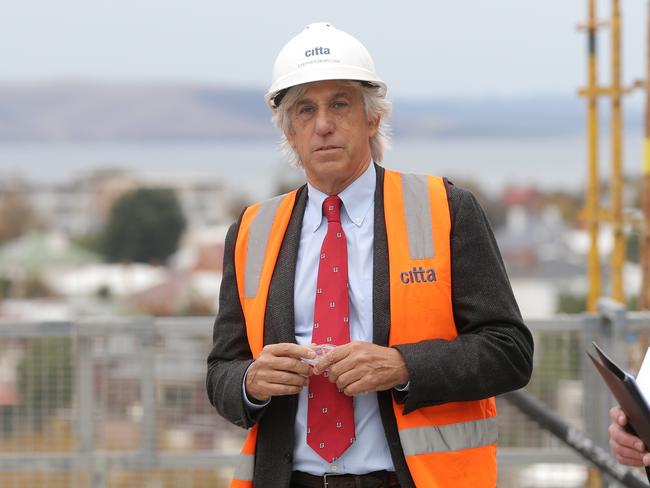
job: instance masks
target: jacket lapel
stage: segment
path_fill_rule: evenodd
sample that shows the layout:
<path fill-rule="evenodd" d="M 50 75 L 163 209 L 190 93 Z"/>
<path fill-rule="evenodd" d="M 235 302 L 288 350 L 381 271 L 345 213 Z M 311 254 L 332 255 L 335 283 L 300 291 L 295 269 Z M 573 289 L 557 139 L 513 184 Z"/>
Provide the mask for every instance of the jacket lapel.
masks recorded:
<path fill-rule="evenodd" d="M 277 260 L 270 286 L 265 316 L 264 344 L 277 343 L 295 343 L 294 290 L 295 273 L 302 223 L 307 200 L 306 185 L 299 189 L 294 207 Z"/>
<path fill-rule="evenodd" d="M 390 326 L 390 297 L 388 251 L 384 210 L 383 186 L 384 180 L 384 170 L 381 166 L 375 165 L 377 179 L 376 183 L 374 209 L 373 277 L 373 342 L 378 345 L 387 346 L 388 342 Z"/>

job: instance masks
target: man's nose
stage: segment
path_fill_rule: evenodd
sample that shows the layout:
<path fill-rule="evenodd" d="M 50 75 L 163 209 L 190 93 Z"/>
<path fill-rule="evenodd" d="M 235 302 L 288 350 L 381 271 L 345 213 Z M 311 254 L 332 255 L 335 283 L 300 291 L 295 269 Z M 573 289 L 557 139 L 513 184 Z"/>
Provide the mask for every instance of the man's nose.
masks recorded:
<path fill-rule="evenodd" d="M 331 113 L 327 110 L 318 110 L 316 116 L 315 130 L 318 135 L 326 135 L 330 133 L 334 130 L 334 121 Z"/>

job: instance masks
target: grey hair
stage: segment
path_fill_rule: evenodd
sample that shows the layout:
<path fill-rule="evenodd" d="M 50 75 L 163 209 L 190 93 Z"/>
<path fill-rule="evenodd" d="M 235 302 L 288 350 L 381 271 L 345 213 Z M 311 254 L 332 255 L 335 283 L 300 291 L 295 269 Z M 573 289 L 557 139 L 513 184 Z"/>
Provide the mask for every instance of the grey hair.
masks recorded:
<path fill-rule="evenodd" d="M 390 147 L 390 127 L 388 122 L 391 112 L 391 102 L 385 97 L 379 96 L 378 87 L 359 83 L 355 81 L 343 81 L 342 83 L 348 86 L 353 86 L 359 89 L 361 94 L 366 117 L 368 121 L 380 118 L 380 122 L 377 132 L 370 140 L 371 155 L 374 161 L 379 163 L 383 160 L 384 154 Z M 273 123 L 282 131 L 280 147 L 282 153 L 292 166 L 303 167 L 299 155 L 290 144 L 286 136 L 292 130 L 290 113 L 296 103 L 308 90 L 310 83 L 305 83 L 289 88 L 283 97 L 279 107 L 274 112 L 272 118 Z"/>

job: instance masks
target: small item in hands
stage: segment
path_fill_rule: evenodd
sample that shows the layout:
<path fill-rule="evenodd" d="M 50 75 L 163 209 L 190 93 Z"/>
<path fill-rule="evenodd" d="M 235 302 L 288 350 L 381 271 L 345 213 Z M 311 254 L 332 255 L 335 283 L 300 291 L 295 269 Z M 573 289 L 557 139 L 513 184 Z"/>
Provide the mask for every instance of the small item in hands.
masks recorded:
<path fill-rule="evenodd" d="M 312 366 L 318 363 L 322 357 L 335 348 L 336 346 L 329 344 L 322 344 L 318 345 L 314 344 L 309 347 L 316 353 L 316 357 L 311 359 L 307 358 L 301 358 L 301 361 Z"/>

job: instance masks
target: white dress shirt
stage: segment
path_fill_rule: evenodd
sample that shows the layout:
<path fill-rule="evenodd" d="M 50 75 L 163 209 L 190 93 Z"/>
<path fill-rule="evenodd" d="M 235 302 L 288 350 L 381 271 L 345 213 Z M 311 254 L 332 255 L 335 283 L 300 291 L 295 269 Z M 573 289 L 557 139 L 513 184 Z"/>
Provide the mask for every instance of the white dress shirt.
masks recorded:
<path fill-rule="evenodd" d="M 374 231 L 374 196 L 376 184 L 376 172 L 372 161 L 367 170 L 339 194 L 342 201 L 341 224 L 347 239 L 350 325 L 350 340 L 373 342 L 373 253 Z M 308 389 L 304 388 L 300 394 L 295 424 L 295 441 L 293 457 L 293 469 L 316 475 L 327 473 L 344 473 L 361 474 L 381 470 L 395 471 L 380 416 L 376 393 L 368 393 L 354 397 L 355 432 L 356 440 L 333 465 L 328 463 L 313 450 L 306 442 L 307 400 Z M 296 268 L 294 292 L 295 333 L 297 344 L 311 345 L 318 268 L 322 243 L 327 231 L 327 220 L 322 213 L 322 205 L 327 195 L 308 184 L 308 198 L 302 225 Z M 248 407 L 253 409 L 264 407 L 250 403 L 244 394 Z"/>

